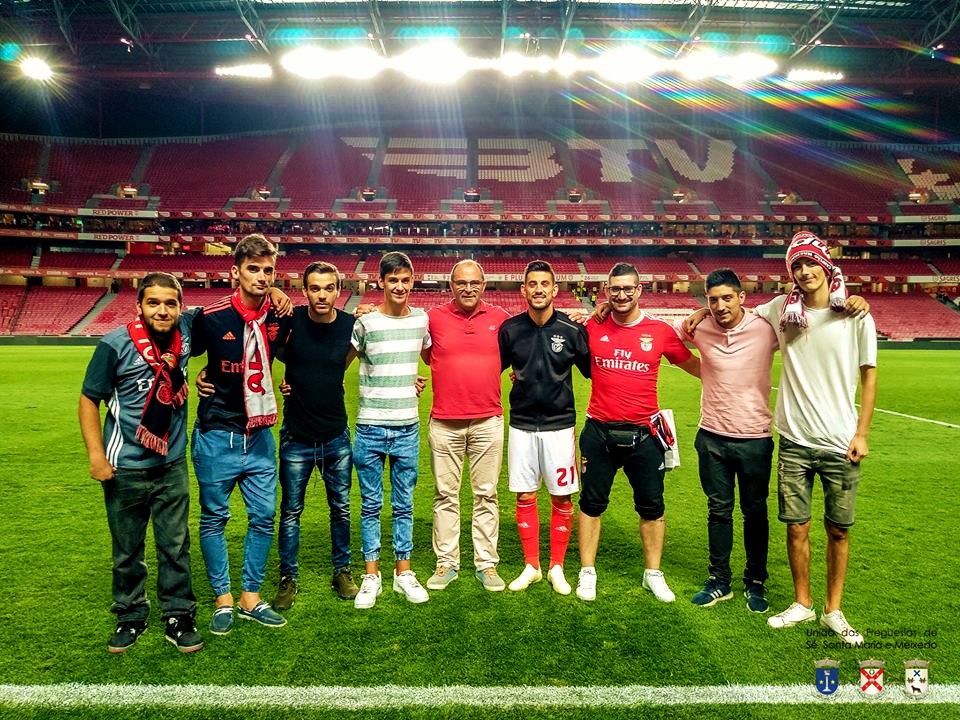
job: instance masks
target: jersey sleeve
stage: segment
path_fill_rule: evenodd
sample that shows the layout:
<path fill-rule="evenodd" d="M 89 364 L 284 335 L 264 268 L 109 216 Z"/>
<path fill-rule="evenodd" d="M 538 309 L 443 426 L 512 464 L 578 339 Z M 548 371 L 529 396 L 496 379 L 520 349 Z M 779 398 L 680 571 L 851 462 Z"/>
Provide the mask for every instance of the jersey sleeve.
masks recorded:
<path fill-rule="evenodd" d="M 664 354 L 671 364 L 675 365 L 685 362 L 693 355 L 683 342 L 681 338 L 681 333 L 673 326 L 669 326 L 664 333 L 665 340 L 664 345 Z"/>
<path fill-rule="evenodd" d="M 754 313 L 765 320 L 773 326 L 776 326 L 779 322 L 779 316 L 781 308 L 785 298 L 778 297 L 763 304 L 753 308 Z"/>
<path fill-rule="evenodd" d="M 87 368 L 82 387 L 82 394 L 92 400 L 97 402 L 108 400 L 112 395 L 114 391 L 118 361 L 118 354 L 113 347 L 101 341 L 97 346 Z"/>
<path fill-rule="evenodd" d="M 206 353 L 208 344 L 205 317 L 203 308 L 199 308 L 194 313 L 191 331 L 191 356 L 198 357 Z"/>
<path fill-rule="evenodd" d="M 575 364 L 582 375 L 586 378 L 591 378 L 591 367 L 592 369 L 587 329 L 580 325 L 576 325 L 576 349 Z"/>
<path fill-rule="evenodd" d="M 358 353 L 363 354 L 365 349 L 366 329 L 362 317 L 356 320 L 353 327 L 351 337 L 351 345 Z"/>
<path fill-rule="evenodd" d="M 509 334 L 505 323 L 501 325 L 501 326 L 498 332 L 498 343 L 501 362 L 501 372 L 512 365 L 509 352 Z"/>
<path fill-rule="evenodd" d="M 429 316 L 425 312 L 426 317 L 423 328 L 422 344 L 421 346 L 424 350 L 432 347 L 432 337 L 430 333 L 429 326 Z"/>

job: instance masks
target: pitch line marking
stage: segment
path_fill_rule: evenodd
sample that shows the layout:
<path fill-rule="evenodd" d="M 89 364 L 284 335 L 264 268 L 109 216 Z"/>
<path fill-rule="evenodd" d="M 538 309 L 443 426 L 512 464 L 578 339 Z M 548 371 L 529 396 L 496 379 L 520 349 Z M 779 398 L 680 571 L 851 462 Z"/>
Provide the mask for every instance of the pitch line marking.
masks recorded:
<path fill-rule="evenodd" d="M 41 685 L 0 685 L 0 705 L 27 707 L 186 707 L 234 708 L 243 707 L 280 707 L 346 710 L 412 707 L 434 708 L 456 706 L 508 708 L 545 706 L 554 707 L 609 707 L 707 705 L 773 705 L 842 704 L 960 704 L 960 685 L 933 686 L 920 698 L 907 697 L 901 685 L 889 684 L 883 695 L 875 699 L 862 698 L 852 684 L 843 685 L 832 697 L 818 695 L 812 682 L 808 685 L 649 686 L 497 687 L 463 686 L 423 687 L 388 685 L 363 687 L 331 686 L 290 687 L 270 686 L 69 684 Z"/>

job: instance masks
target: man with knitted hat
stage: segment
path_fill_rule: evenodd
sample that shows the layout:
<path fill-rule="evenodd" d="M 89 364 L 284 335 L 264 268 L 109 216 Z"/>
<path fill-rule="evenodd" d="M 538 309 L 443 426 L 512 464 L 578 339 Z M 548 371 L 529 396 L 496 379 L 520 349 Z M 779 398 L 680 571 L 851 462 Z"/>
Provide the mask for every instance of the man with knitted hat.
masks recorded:
<path fill-rule="evenodd" d="M 800 232 L 793 237 L 785 262 L 795 284 L 791 292 L 754 309 L 774 326 L 783 360 L 783 366 L 774 419 L 780 435 L 778 463 L 779 519 L 787 524 L 787 546 L 795 593 L 795 602 L 767 622 L 772 628 L 781 629 L 816 619 L 809 581 L 811 502 L 814 476 L 819 474 L 824 490 L 824 523 L 827 535 L 827 594 L 820 623 L 851 645 L 861 645 L 864 637 L 849 624 L 840 609 L 849 553 L 849 529 L 853 524 L 860 463 L 868 454 L 867 437 L 875 403 L 877 346 L 875 324 L 871 316 L 848 316 L 843 313 L 846 292 L 842 274 L 831 258 L 825 244 L 814 233 Z M 855 404 L 858 382 L 861 390 L 861 407 L 858 415 Z"/>

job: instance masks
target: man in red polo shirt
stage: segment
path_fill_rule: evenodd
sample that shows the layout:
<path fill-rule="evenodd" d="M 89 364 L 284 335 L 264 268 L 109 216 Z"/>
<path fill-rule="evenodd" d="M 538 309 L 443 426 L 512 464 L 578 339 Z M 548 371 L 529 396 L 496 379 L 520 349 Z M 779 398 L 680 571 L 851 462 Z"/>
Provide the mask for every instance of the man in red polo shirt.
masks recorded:
<path fill-rule="evenodd" d="M 474 260 L 462 260 L 453 267 L 450 280 L 454 298 L 452 302 L 429 309 L 429 326 L 433 344 L 429 351 L 434 396 L 429 425 L 429 440 L 435 485 L 433 545 L 437 560 L 436 572 L 427 582 L 428 589 L 441 590 L 457 578 L 460 567 L 460 510 L 459 497 L 464 456 L 469 459 L 471 484 L 474 498 L 472 528 L 476 576 L 487 591 L 503 591 L 506 585 L 497 573 L 499 524 L 497 489 L 503 451 L 503 421 L 501 399 L 501 364 L 497 339 L 501 323 L 511 316 L 502 308 L 484 303 L 481 298 L 485 285 L 484 272 Z"/>
<path fill-rule="evenodd" d="M 595 563 L 599 540 L 602 515 L 608 504 L 613 481 L 618 469 L 623 469 L 633 490 L 634 506 L 639 515 L 645 565 L 642 584 L 661 602 L 673 602 L 675 598 L 660 569 L 665 530 L 663 493 L 665 445 L 657 439 L 666 423 L 659 422 L 657 380 L 662 357 L 698 378 L 700 371 L 699 358 L 691 354 L 671 325 L 662 320 L 645 315 L 638 305 L 641 290 L 638 271 L 630 264 L 618 263 L 611 269 L 606 290 L 611 313 L 601 322 L 588 323 L 592 386 L 586 421 L 580 436 L 580 446 L 582 458 L 579 533 L 581 566 L 576 594 L 581 600 L 595 600 L 597 578 Z"/>

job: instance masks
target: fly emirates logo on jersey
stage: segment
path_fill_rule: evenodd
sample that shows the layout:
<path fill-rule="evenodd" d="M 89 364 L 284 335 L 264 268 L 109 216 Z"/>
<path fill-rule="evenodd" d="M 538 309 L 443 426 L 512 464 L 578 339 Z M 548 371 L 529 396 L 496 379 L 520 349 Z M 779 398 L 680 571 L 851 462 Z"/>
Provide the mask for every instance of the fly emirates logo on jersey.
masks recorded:
<path fill-rule="evenodd" d="M 602 356 L 594 353 L 594 362 L 597 367 L 607 370 L 631 372 L 642 374 L 650 372 L 651 367 L 650 363 L 634 357 L 636 351 L 623 348 L 612 348 L 612 356 Z M 652 349 L 652 337 L 644 336 L 641 340 L 641 346 L 642 350 Z"/>

